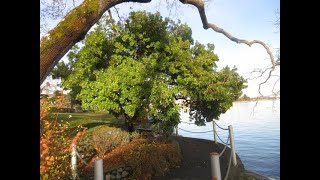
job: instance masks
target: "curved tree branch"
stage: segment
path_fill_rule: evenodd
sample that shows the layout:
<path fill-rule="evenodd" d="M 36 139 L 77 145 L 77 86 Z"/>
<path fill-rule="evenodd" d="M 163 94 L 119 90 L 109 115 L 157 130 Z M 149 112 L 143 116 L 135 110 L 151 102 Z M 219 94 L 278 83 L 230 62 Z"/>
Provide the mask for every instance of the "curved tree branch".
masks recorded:
<path fill-rule="evenodd" d="M 42 37 L 40 41 L 40 85 L 44 81 L 47 76 L 62 57 L 67 53 L 70 48 L 78 42 L 82 40 L 93 25 L 99 20 L 106 10 L 118 4 L 126 2 L 131 2 L 148 3 L 152 0 L 84 0 L 83 3 L 78 6 L 68 13 L 65 17 L 55 28 L 48 32 L 48 34 Z"/>
<path fill-rule="evenodd" d="M 214 24 L 210 23 L 208 23 L 207 18 L 205 12 L 204 4 L 203 0 L 178 0 L 182 3 L 185 4 L 189 4 L 194 6 L 198 9 L 202 22 L 204 30 L 210 28 L 219 33 L 221 33 L 223 34 L 232 41 L 233 41 L 239 44 L 242 43 L 248 45 L 250 48 L 252 44 L 259 44 L 263 46 L 267 52 L 270 57 L 273 68 L 274 69 L 276 65 L 277 64 L 273 55 L 270 49 L 264 42 L 257 40 L 250 41 L 239 39 L 233 36 L 229 33 L 223 29 L 219 27 Z M 280 61 L 279 64 L 280 66 Z"/>

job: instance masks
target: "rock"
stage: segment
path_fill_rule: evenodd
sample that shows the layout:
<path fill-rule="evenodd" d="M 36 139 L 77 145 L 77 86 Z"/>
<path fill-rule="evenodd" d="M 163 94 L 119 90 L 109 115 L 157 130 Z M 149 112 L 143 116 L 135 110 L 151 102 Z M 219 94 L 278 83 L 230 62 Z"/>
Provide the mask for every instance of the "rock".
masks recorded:
<path fill-rule="evenodd" d="M 249 180 L 270 180 L 270 179 L 255 172 L 246 170 L 243 175 L 244 178 L 242 179 Z"/>
<path fill-rule="evenodd" d="M 122 175 L 123 178 L 129 175 L 129 172 L 125 171 L 124 172 L 123 170 Z"/>
<path fill-rule="evenodd" d="M 130 168 L 132 167 L 129 166 L 125 167 L 126 172 L 127 171 L 130 171 L 132 169 Z"/>
<path fill-rule="evenodd" d="M 110 179 L 113 180 L 111 179 L 116 179 L 116 176 L 112 175 L 110 175 Z"/>
<path fill-rule="evenodd" d="M 120 168 L 116 171 L 119 173 L 120 173 L 124 170 L 121 168 Z"/>
<path fill-rule="evenodd" d="M 118 173 L 116 177 L 118 178 L 116 179 L 120 179 L 122 177 L 121 174 Z"/>

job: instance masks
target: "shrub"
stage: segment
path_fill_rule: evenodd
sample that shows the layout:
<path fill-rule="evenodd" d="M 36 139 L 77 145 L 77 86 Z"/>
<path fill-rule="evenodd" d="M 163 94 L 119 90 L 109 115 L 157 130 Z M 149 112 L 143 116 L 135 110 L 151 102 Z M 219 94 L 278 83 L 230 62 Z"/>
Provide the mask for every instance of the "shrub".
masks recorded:
<path fill-rule="evenodd" d="M 181 161 L 181 156 L 179 148 L 175 145 L 171 143 L 161 143 L 153 141 L 149 141 L 145 139 L 134 139 L 133 141 L 117 148 L 113 150 L 109 153 L 104 156 L 104 163 L 103 161 L 105 171 L 109 171 L 115 167 L 124 166 L 124 165 L 132 167 L 132 174 L 126 179 L 137 179 L 141 180 L 146 179 L 151 179 L 152 176 L 162 176 L 166 174 L 170 169 L 175 168 L 179 166 Z M 88 172 L 93 171 L 93 166 L 85 170 Z M 94 159 L 92 159 L 91 164 L 94 164 Z"/>
<path fill-rule="evenodd" d="M 132 132 L 131 134 L 130 132 L 130 139 L 131 141 L 137 139 L 141 138 L 141 137 L 140 133 L 136 132 Z"/>
<path fill-rule="evenodd" d="M 84 160 L 87 162 L 94 156 L 97 155 L 102 158 L 106 153 L 119 146 L 129 142 L 130 137 L 129 133 L 125 132 L 118 128 L 106 126 L 107 125 L 101 125 L 103 126 L 98 126 L 90 129 L 86 132 L 83 135 L 79 140 L 77 144 L 77 150 Z"/>
<path fill-rule="evenodd" d="M 71 177 L 70 163 L 70 159 L 71 143 L 76 141 L 81 134 L 80 130 L 77 135 L 73 139 L 69 139 L 67 134 L 68 124 L 58 123 L 55 119 L 51 119 L 53 115 L 48 112 L 50 108 L 50 102 L 44 99 L 45 100 L 40 100 L 40 179 L 44 180 L 51 179 L 67 179 Z"/>
<path fill-rule="evenodd" d="M 143 143 L 137 146 L 130 150 L 128 155 L 124 157 L 125 161 L 129 163 L 133 170 L 133 178 L 144 179 L 151 179 L 152 176 L 162 176 L 166 174 L 170 169 L 178 166 L 180 162 L 181 158 L 180 154 L 176 146 L 172 144 L 168 143 L 163 143 L 154 142 L 150 143 Z"/>

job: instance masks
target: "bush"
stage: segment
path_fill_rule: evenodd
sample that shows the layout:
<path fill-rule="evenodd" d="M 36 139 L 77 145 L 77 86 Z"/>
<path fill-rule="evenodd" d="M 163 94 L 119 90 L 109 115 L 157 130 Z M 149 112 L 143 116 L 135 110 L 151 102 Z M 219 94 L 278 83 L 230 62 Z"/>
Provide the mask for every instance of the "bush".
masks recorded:
<path fill-rule="evenodd" d="M 125 156 L 126 162 L 129 162 L 133 170 L 133 178 L 135 177 L 139 179 L 151 179 L 152 176 L 162 176 L 166 174 L 170 169 L 178 166 L 180 161 L 180 156 L 177 148 L 173 144 L 169 144 L 159 143 L 154 142 L 152 143 L 144 143 L 137 146 L 129 151 L 129 155 Z"/>
<path fill-rule="evenodd" d="M 46 100 L 40 100 L 40 179 L 44 180 L 51 179 L 70 179 L 71 175 L 70 164 L 70 160 L 71 144 L 76 141 L 81 134 L 81 130 L 73 139 L 69 139 L 68 136 L 69 134 L 67 133 L 68 125 L 66 124 L 59 123 L 55 120 L 51 119 L 52 114 L 49 113 L 50 107 L 50 103 Z"/>
<path fill-rule="evenodd" d="M 181 156 L 179 148 L 175 145 L 171 143 L 161 143 L 153 141 L 149 141 L 145 139 L 136 139 L 128 143 L 113 150 L 109 153 L 104 156 L 104 168 L 105 172 L 106 172 L 115 167 L 128 166 L 132 167 L 132 174 L 126 179 L 135 179 L 144 180 L 151 179 L 152 176 L 162 176 L 166 174 L 170 169 L 175 168 L 179 166 L 181 162 Z M 93 166 L 86 169 L 87 173 L 93 171 Z M 93 165 L 94 161 L 93 159 L 90 163 Z"/>
<path fill-rule="evenodd" d="M 68 150 L 70 145 L 68 141 L 65 141 L 66 135 L 65 130 L 67 126 L 60 126 L 61 124 L 56 123 L 42 120 L 41 125 L 42 123 L 44 127 L 41 133 L 40 146 L 40 173 L 41 179 L 66 179 L 66 177 L 70 176 L 70 153 Z"/>
<path fill-rule="evenodd" d="M 79 140 L 77 144 L 77 150 L 84 160 L 88 162 L 93 156 L 97 155 L 100 157 L 102 157 L 113 149 L 119 146 L 129 142 L 130 137 L 129 133 L 125 132 L 118 128 L 111 127 L 104 125 L 100 126 L 98 126 L 90 129 L 86 132 L 83 135 Z"/>
<path fill-rule="evenodd" d="M 136 132 L 132 132 L 131 134 L 130 132 L 130 139 L 131 141 L 137 139 L 141 138 L 141 137 L 140 133 Z"/>

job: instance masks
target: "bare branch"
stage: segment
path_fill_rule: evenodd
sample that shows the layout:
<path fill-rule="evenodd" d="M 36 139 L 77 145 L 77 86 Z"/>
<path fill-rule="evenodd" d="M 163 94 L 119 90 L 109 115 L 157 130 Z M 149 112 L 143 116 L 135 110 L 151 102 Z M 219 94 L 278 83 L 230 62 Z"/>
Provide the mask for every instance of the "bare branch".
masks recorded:
<path fill-rule="evenodd" d="M 123 20 L 121 19 L 123 19 L 120 15 L 118 9 L 119 8 L 114 7 L 114 8 L 116 11 L 118 17 L 121 22 L 123 22 Z"/>
<path fill-rule="evenodd" d="M 270 57 L 272 65 L 275 70 L 276 62 L 272 53 L 270 49 L 264 42 L 257 40 L 250 41 L 239 39 L 233 36 L 229 33 L 223 29 L 219 27 L 214 24 L 210 23 L 208 23 L 207 18 L 205 12 L 204 4 L 203 0 L 178 0 L 182 3 L 185 4 L 189 4 L 194 6 L 197 7 L 202 21 L 203 27 L 205 29 L 206 29 L 210 28 L 219 33 L 221 33 L 223 34 L 232 41 L 233 41 L 239 44 L 242 43 L 248 45 L 250 48 L 252 44 L 259 44 L 263 46 L 267 52 Z"/>
<path fill-rule="evenodd" d="M 252 117 L 254 115 L 254 111 L 258 103 L 258 100 L 256 100 L 256 102 L 252 110 L 251 115 Z"/>
<path fill-rule="evenodd" d="M 111 29 L 116 33 L 114 34 L 118 35 L 118 32 L 116 28 L 114 18 L 113 20 L 112 14 L 110 9 L 108 9 L 109 18 L 113 21 L 111 21 L 112 26 Z"/>
<path fill-rule="evenodd" d="M 65 2 L 62 0 L 50 0 L 52 1 L 41 0 L 40 3 L 40 33 L 44 33 L 48 31 L 48 24 L 47 19 L 50 19 L 55 20 L 63 16 L 65 12 L 66 6 L 66 0 Z"/>
<path fill-rule="evenodd" d="M 169 17 L 175 17 L 179 14 L 178 12 L 180 8 L 180 3 L 177 2 L 179 1 L 171 1 L 170 3 L 170 0 L 166 0 L 167 8 L 167 9 L 169 12 L 168 18 Z"/>
<path fill-rule="evenodd" d="M 276 13 L 276 19 L 274 23 L 275 26 L 278 30 L 279 32 L 280 28 L 280 11 L 278 8 L 275 13 Z"/>
<path fill-rule="evenodd" d="M 275 69 L 273 69 L 269 71 L 269 75 L 268 76 L 265 80 L 265 81 L 259 84 L 259 88 L 258 91 L 261 96 L 263 96 L 260 90 L 261 90 L 261 85 L 265 84 L 270 78 L 272 73 L 274 70 Z"/>
<path fill-rule="evenodd" d="M 257 79 L 261 77 L 262 75 L 263 77 L 263 74 L 268 70 L 273 68 L 271 67 L 269 68 L 267 68 L 263 71 L 259 70 L 255 70 L 250 73 L 258 72 L 261 73 L 260 75 L 256 77 L 250 78 L 247 80 Z"/>
<path fill-rule="evenodd" d="M 280 92 L 279 91 L 275 93 L 274 90 L 274 89 L 276 85 L 280 80 L 280 76 L 277 77 L 279 77 L 276 82 L 275 82 L 273 86 L 272 91 L 274 94 L 275 95 L 276 95 Z"/>
<path fill-rule="evenodd" d="M 54 20 L 58 18 L 63 16 L 64 14 L 64 10 L 66 9 L 67 1 L 64 2 L 63 0 L 52 0 L 50 3 L 45 1 L 40 1 L 40 4 L 42 8 L 40 8 L 40 15 L 48 16 L 50 18 L 54 19 Z"/>
<path fill-rule="evenodd" d="M 113 21 L 112 13 L 111 15 L 111 10 L 110 9 L 106 10 L 108 11 L 109 16 Z"/>

